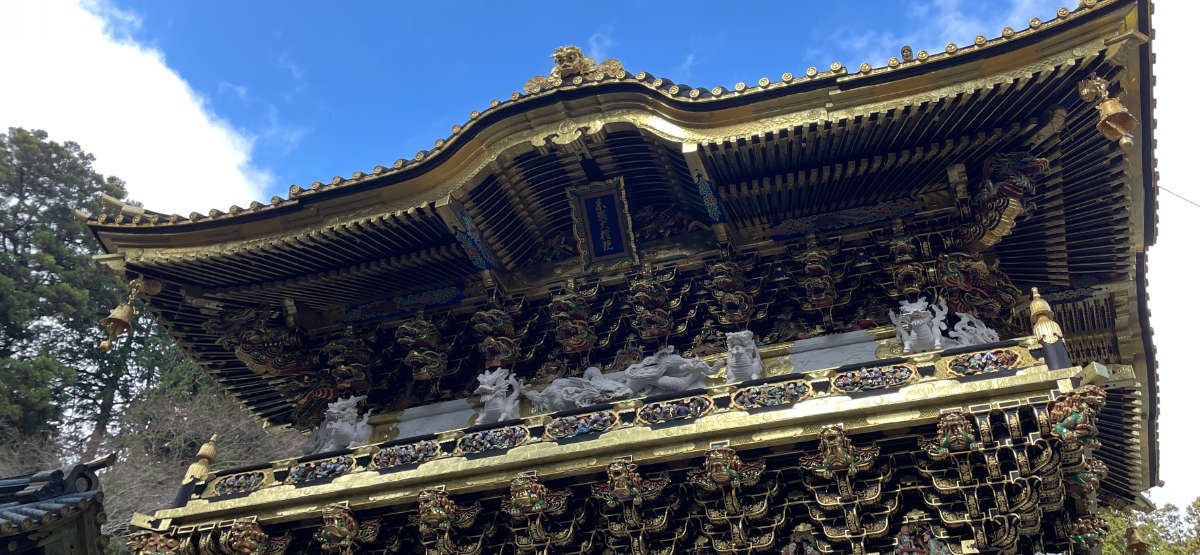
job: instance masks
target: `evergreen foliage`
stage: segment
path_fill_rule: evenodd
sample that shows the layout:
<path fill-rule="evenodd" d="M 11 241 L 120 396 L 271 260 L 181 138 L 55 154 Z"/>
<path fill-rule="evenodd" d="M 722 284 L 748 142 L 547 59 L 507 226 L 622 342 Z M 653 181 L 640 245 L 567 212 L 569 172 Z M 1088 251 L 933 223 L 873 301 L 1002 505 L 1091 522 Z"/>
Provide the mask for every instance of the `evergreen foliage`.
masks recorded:
<path fill-rule="evenodd" d="M 89 229 L 72 215 L 77 208 L 96 214 L 101 212 L 100 194 L 125 198 L 124 184 L 117 178 L 105 178 L 91 168 L 94 158 L 74 142 L 58 143 L 48 140 L 46 132 L 13 128 L 0 135 L 0 253 L 0 380 L 10 392 L 0 404 L 0 422 L 26 435 L 50 433 L 67 420 L 66 409 L 73 409 L 72 419 L 96 419 L 103 387 L 119 369 L 96 346 L 98 334 L 95 322 L 121 298 L 122 288 L 116 277 L 95 268 L 89 257 L 98 250 Z"/>
<path fill-rule="evenodd" d="M 130 204 L 122 180 L 102 176 L 93 169 L 94 158 L 74 142 L 52 142 L 45 132 L 11 128 L 0 134 L 0 385 L 7 393 L 0 397 L 0 477 L 44 470 L 116 452 L 118 461 L 101 475 L 109 518 L 104 531 L 117 536 L 109 545 L 111 551 L 122 551 L 121 537 L 133 512 L 161 508 L 175 496 L 182 475 L 202 443 L 214 432 L 220 433 L 214 470 L 296 455 L 307 441 L 296 432 L 269 434 L 193 362 L 142 306 L 131 337 L 120 338 L 109 352 L 98 349 L 105 335 L 98 322 L 129 295 L 129 288 L 118 276 L 94 264 L 92 256 L 102 251 L 95 238 L 73 212 L 77 209 L 96 216 L 106 209 L 99 200 L 104 193 Z"/>
<path fill-rule="evenodd" d="M 1103 509 L 1102 514 L 1109 526 L 1110 532 L 1102 546 L 1104 555 L 1123 555 L 1127 553 L 1127 531 L 1131 528 L 1136 528 L 1141 538 L 1147 545 L 1146 553 L 1173 555 L 1192 555 L 1200 553 L 1200 498 L 1196 498 L 1182 513 L 1177 506 L 1169 504 L 1149 512 L 1128 510 L 1122 511 Z"/>

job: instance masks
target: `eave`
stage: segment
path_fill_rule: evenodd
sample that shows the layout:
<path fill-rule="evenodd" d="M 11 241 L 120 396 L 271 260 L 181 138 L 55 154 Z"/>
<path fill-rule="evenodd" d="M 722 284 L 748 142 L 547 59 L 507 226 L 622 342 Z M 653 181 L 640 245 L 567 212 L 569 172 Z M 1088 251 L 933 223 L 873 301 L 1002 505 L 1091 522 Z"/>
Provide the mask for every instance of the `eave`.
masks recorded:
<path fill-rule="evenodd" d="M 113 219 L 92 219 L 89 224 L 110 253 L 129 247 L 181 247 L 242 241 L 300 227 L 307 220 L 330 222 L 356 214 L 403 210 L 442 199 L 467 186 L 497 155 L 518 145 L 557 136 L 565 119 L 595 132 L 602 126 L 622 121 L 648 130 L 668 141 L 683 144 L 720 143 L 752 138 L 800 124 L 844 121 L 926 102 L 986 86 L 1023 76 L 1083 54 L 1102 50 L 1105 39 L 1116 36 L 1126 27 L 1126 1 L 1088 2 L 1076 10 L 1031 28 L 887 67 L 846 74 L 844 68 L 827 72 L 731 90 L 721 95 L 690 95 L 691 88 L 680 88 L 643 74 L 565 85 L 553 90 L 521 95 L 481 113 L 431 151 L 422 151 L 413 161 L 401 160 L 391 169 L 379 165 L 369 172 L 356 172 L 350 179 L 336 177 L 328 184 L 317 182 L 309 190 L 294 185 L 288 199 L 222 211 L 216 209 L 187 218 L 133 211 Z M 159 238 L 138 238 L 148 233 Z"/>

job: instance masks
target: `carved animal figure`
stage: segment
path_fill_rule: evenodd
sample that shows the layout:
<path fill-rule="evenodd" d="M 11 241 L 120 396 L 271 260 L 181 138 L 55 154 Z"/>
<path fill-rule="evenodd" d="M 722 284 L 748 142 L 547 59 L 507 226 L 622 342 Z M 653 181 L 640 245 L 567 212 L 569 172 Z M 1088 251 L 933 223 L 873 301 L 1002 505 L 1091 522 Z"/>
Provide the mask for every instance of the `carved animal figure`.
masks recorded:
<path fill-rule="evenodd" d="M 484 406 L 477 423 L 481 424 L 497 422 L 514 418 L 519 415 L 519 404 L 523 386 L 511 373 L 508 369 L 501 367 L 491 371 L 483 371 L 477 378 L 480 384 L 473 393 L 480 395 Z"/>
<path fill-rule="evenodd" d="M 713 369 L 700 358 L 688 359 L 674 353 L 674 346 L 667 346 L 654 354 L 632 365 L 625 370 L 625 380 L 633 395 L 638 396 L 669 392 L 674 392 L 703 387 L 706 377 L 714 373 Z"/>
<path fill-rule="evenodd" d="M 851 477 L 859 471 L 865 470 L 871 467 L 879 453 L 879 448 L 876 444 L 868 447 L 855 447 L 846 435 L 841 425 L 830 425 L 822 428 L 819 437 L 819 446 L 817 454 L 802 456 L 800 460 L 801 467 L 825 478 L 832 478 L 835 471 L 846 470 Z"/>
<path fill-rule="evenodd" d="M 947 335 L 961 346 L 967 346 L 994 343 L 1000 340 L 998 333 L 990 328 L 980 320 L 969 313 L 957 312 L 958 321 L 953 328 Z"/>
<path fill-rule="evenodd" d="M 915 302 L 900 301 L 900 315 L 889 310 L 889 317 L 895 328 L 897 336 L 901 339 L 905 354 L 934 350 L 942 348 L 942 331 L 946 329 L 944 321 L 948 309 L 944 300 L 935 305 L 930 305 L 925 297 L 921 297 Z"/>
<path fill-rule="evenodd" d="M 552 55 L 555 65 L 551 73 L 551 77 L 567 78 L 594 71 L 596 67 L 596 63 L 594 59 L 584 55 L 578 46 L 569 45 L 557 47 Z"/>
<path fill-rule="evenodd" d="M 727 375 L 727 383 L 732 383 L 761 378 L 763 370 L 763 364 L 753 332 L 749 330 L 726 333 L 727 358 L 717 363 L 714 369 L 725 367 Z"/>
<path fill-rule="evenodd" d="M 583 377 L 567 377 L 555 379 L 542 391 L 523 391 L 523 395 L 532 401 L 537 410 L 547 412 L 557 411 L 589 406 L 614 399 L 626 398 L 632 395 L 632 390 L 623 380 L 603 375 L 598 367 L 590 367 L 585 370 Z"/>
<path fill-rule="evenodd" d="M 371 412 L 369 409 L 360 419 L 358 415 L 357 404 L 365 399 L 364 396 L 355 396 L 347 398 L 342 398 L 329 404 L 326 410 L 324 420 L 317 429 L 313 431 L 310 437 L 309 454 L 345 449 L 365 444 L 369 441 L 370 433 L 370 427 L 367 422 Z"/>

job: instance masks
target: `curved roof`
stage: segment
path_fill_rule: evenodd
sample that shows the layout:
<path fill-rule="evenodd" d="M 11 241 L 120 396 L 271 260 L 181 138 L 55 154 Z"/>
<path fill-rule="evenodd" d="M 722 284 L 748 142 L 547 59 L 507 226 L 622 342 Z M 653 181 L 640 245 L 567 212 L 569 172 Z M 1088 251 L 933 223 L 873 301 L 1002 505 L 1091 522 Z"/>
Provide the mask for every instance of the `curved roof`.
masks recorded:
<path fill-rule="evenodd" d="M 12 553 L 29 553 L 60 548 L 57 541 L 48 546 L 44 540 L 52 530 L 67 526 L 76 526 L 81 530 L 90 531 L 82 539 L 94 541 L 92 545 L 76 546 L 80 553 L 100 553 L 108 539 L 98 533 L 99 525 L 103 523 L 103 498 L 96 472 L 110 464 L 116 457 L 110 454 L 106 457 L 63 469 L 51 469 L 28 475 L 0 479 L 0 544 L 7 547 L 6 551 Z M 75 522 L 90 518 L 91 522 Z"/>
<path fill-rule="evenodd" d="M 822 106 L 829 100 L 862 104 L 924 92 L 928 99 L 962 90 L 940 90 L 929 85 L 947 81 L 946 76 L 930 77 L 931 73 L 946 72 L 973 62 L 998 57 L 1077 29 L 1086 20 L 1093 20 L 1122 3 L 1117 0 L 1083 0 L 1074 11 L 1059 7 L 1055 18 L 1045 21 L 1032 17 L 1027 28 L 1018 31 L 1006 26 L 997 37 L 976 36 L 970 45 L 947 44 L 942 51 L 932 52 L 904 47 L 900 56 L 890 58 L 886 66 L 874 67 L 864 61 L 853 71 L 835 60 L 826 71 L 810 66 L 802 75 L 787 71 L 778 79 L 763 77 L 754 83 L 739 82 L 729 89 L 694 87 L 643 72 L 630 73 L 612 59 L 599 65 L 599 69 L 561 79 L 533 78 L 523 90 L 493 101 L 481 111 L 472 111 L 465 122 L 452 127 L 448 136 L 436 139 L 429 149 L 417 152 L 411 159 L 401 158 L 388 165 L 377 165 L 368 171 L 356 171 L 349 177 L 335 176 L 327 182 L 315 181 L 308 187 L 291 185 L 287 199 L 276 196 L 267 203 L 253 202 L 247 207 L 212 208 L 205 213 L 193 212 L 187 216 L 160 213 L 125 205 L 118 216 L 101 215 L 87 220 L 96 231 L 116 229 L 126 232 L 148 228 L 163 230 L 211 229 L 215 225 L 251 222 L 260 218 L 292 214 L 300 206 L 406 182 L 411 206 L 435 200 L 449 192 L 445 177 L 459 188 L 484 166 L 475 159 L 496 155 L 494 140 L 485 140 L 491 127 L 522 127 L 512 117 L 578 99 L 610 95 L 620 98 L 628 121 L 647 128 L 669 140 L 698 143 L 708 141 L 743 140 L 784 124 L 807 120 L 815 122 L 850 116 Z M 566 141 L 593 121 L 564 113 L 565 119 L 555 122 L 559 133 L 520 133 L 520 142 Z M 793 117 L 764 122 L 759 108 L 750 113 L 736 108 L 752 105 L 776 104 L 776 112 L 793 112 Z M 795 113 L 795 102 L 779 102 L 788 97 L 806 99 L 811 109 Z M 889 92 L 862 90 L 903 81 L 904 87 L 891 87 Z M 995 75 L 1016 68 L 993 66 L 981 72 Z M 1017 63 L 1036 60 L 1025 54 L 1008 60 Z M 979 70 L 958 75 L 964 78 L 980 76 Z M 612 106 L 604 106 L 611 122 L 615 114 Z M 876 112 L 890 108 L 886 104 L 871 106 Z"/>
<path fill-rule="evenodd" d="M 626 178 L 631 215 L 642 208 L 681 210 L 697 221 L 706 218 L 693 176 L 698 172 L 708 179 L 728 218 L 721 225 L 747 249 L 786 250 L 808 223 L 856 210 L 908 201 L 913 207 L 909 223 L 946 227 L 958 212 L 948 167 L 977 166 L 990 154 L 1026 150 L 1051 162 L 1035 199 L 1038 207 L 989 251 L 1018 286 L 1105 286 L 1118 301 L 1101 311 L 1113 317 L 1086 340 L 1101 347 L 1120 340 L 1122 351 L 1149 359 L 1148 391 L 1153 392 L 1153 358 L 1144 306 L 1144 250 L 1154 239 L 1154 171 L 1148 4 L 1131 0 L 1086 1 L 1055 19 L 933 54 L 918 52 L 880 68 L 860 66 L 855 74 L 841 67 L 725 90 L 691 88 L 645 74 L 631 74 L 609 60 L 567 79 L 532 79 L 529 89 L 478 114 L 414 159 L 293 190 L 288 198 L 183 219 L 121 204 L 121 215 L 89 221 L 117 268 L 167 282 L 163 292 L 148 300 L 152 310 L 207 371 L 261 418 L 273 424 L 288 424 L 295 399 L 246 367 L 206 324 L 224 309 L 293 301 L 320 320 L 316 335 L 327 334 L 348 310 L 387 296 L 416 296 L 453 285 L 455 299 L 476 298 L 462 286 L 484 279 L 462 235 L 468 221 L 494 256 L 491 278 L 511 278 L 546 298 L 545 285 L 570 273 L 562 258 L 539 265 L 541 241 L 570 234 L 564 189 L 591 181 L 590 169 Z M 1096 131 L 1096 112 L 1075 89 L 1092 72 L 1130 87 L 1122 99 L 1142 125 L 1134 131 L 1134 148 L 1125 151 Z M 1154 394 L 1148 394 L 1148 421 L 1155 420 Z M 1080 300 L 1080 315 L 1094 308 Z"/>

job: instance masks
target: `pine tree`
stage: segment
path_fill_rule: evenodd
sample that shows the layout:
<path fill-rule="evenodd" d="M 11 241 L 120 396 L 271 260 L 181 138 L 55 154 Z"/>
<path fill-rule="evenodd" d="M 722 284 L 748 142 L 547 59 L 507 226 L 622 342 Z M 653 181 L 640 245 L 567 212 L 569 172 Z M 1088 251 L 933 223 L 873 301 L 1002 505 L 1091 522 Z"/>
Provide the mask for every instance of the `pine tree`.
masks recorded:
<path fill-rule="evenodd" d="M 94 158 L 72 142 L 59 143 L 49 140 L 45 132 L 12 128 L 0 136 L 0 263 L 0 383 L 8 392 L 0 402 L 0 424 L 23 434 L 48 433 L 63 421 L 74 388 L 91 388 L 94 384 L 80 379 L 103 373 L 112 365 L 110 358 L 96 348 L 96 321 L 122 297 L 122 286 L 115 277 L 96 269 L 90 258 L 99 248 L 86 226 L 72 215 L 76 208 L 99 214 L 101 193 L 124 199 L 125 187 L 119 179 L 104 177 L 92 169 Z M 96 409 L 80 403 L 75 419 L 94 420 Z"/>

